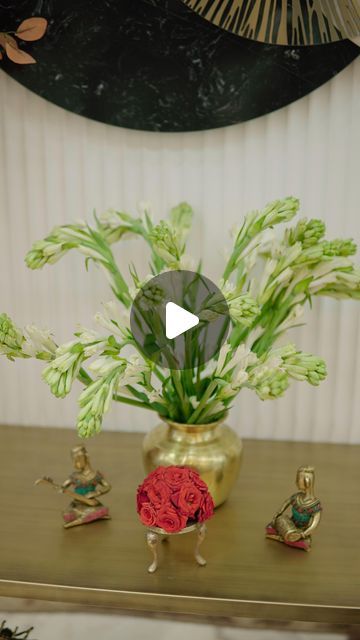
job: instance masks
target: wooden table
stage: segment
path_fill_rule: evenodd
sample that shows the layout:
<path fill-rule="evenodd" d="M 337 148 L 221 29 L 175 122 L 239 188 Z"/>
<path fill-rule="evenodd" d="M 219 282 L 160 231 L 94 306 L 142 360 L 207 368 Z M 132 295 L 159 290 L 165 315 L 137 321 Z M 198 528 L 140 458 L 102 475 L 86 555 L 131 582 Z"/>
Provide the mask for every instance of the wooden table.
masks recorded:
<path fill-rule="evenodd" d="M 209 563 L 203 568 L 196 565 L 192 556 L 194 540 L 191 534 L 173 537 L 168 544 L 162 545 L 160 567 L 154 575 L 146 573 L 151 558 L 145 542 L 145 531 L 138 519 L 135 507 L 136 488 L 143 478 L 140 434 L 106 432 L 86 443 L 94 465 L 103 471 L 113 485 L 113 490 L 104 501 L 110 506 L 113 519 L 67 530 L 62 529 L 61 511 L 70 500 L 45 486 L 34 486 L 34 480 L 44 474 L 62 482 L 71 470 L 70 448 L 79 443 L 74 431 L 53 429 L 0 427 L 0 502 L 1 506 L 0 551 L 0 596 L 19 597 L 166 615 L 195 615 L 201 620 L 228 620 L 241 617 L 273 621 L 304 621 L 348 626 L 360 624 L 360 446 L 258 441 L 246 440 L 244 459 L 239 481 L 227 503 L 218 509 L 208 526 L 208 536 L 201 550 Z M 295 490 L 294 482 L 296 469 L 302 464 L 314 464 L 317 472 L 316 492 L 324 504 L 323 520 L 314 536 L 312 552 L 308 554 L 265 539 L 264 526 L 285 498 Z"/>

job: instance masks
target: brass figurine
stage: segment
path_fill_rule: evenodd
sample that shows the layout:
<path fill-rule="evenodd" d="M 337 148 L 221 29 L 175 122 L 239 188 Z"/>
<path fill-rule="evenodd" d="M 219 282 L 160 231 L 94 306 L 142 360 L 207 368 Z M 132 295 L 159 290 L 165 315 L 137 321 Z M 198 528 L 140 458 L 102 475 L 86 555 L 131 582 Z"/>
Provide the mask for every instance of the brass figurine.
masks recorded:
<path fill-rule="evenodd" d="M 16 638 L 25 640 L 29 638 L 29 634 L 33 630 L 33 626 L 25 630 L 21 632 L 19 631 L 17 626 L 13 631 L 9 628 L 5 627 L 6 621 L 5 619 L 1 624 L 0 629 L 0 639 L 9 640 L 16 639 Z"/>
<path fill-rule="evenodd" d="M 274 516 L 271 522 L 266 528 L 266 537 L 309 552 L 311 548 L 311 534 L 316 529 L 320 522 L 322 506 L 319 499 L 316 498 L 313 493 L 315 472 L 313 467 L 303 466 L 297 470 L 296 483 L 299 491 L 288 498 Z M 285 512 L 291 506 L 291 515 L 286 515 Z"/>
<path fill-rule="evenodd" d="M 110 518 L 109 509 L 97 499 L 111 490 L 111 486 L 100 472 L 92 469 L 87 451 L 84 446 L 78 446 L 72 449 L 71 453 L 75 471 L 60 485 L 56 484 L 50 477 L 44 477 L 38 480 L 34 484 L 44 483 L 49 484 L 60 492 L 71 496 L 73 499 L 69 506 L 63 513 L 64 527 L 68 528 L 92 522 L 97 520 Z"/>

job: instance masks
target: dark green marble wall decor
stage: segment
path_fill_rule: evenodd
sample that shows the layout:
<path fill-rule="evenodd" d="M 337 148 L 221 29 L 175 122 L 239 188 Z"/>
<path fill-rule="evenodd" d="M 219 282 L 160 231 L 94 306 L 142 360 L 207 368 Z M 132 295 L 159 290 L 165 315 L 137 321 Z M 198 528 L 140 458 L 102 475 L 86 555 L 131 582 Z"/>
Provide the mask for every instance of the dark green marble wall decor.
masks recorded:
<path fill-rule="evenodd" d="M 42 15 L 49 20 L 48 30 L 42 41 L 31 43 L 31 51 L 38 63 L 24 67 L 2 60 L 0 65 L 8 74 L 39 95 L 73 112 L 108 123 L 128 128 L 158 131 L 187 131 L 215 128 L 251 119 L 282 107 L 305 95 L 325 82 L 345 67 L 357 56 L 360 49 L 347 40 L 327 45 L 294 48 L 259 43 L 230 34 L 203 19 L 178 0 L 64 0 L 3 0 L 0 5 L 0 30 L 14 29 L 21 20 L 32 15 Z"/>

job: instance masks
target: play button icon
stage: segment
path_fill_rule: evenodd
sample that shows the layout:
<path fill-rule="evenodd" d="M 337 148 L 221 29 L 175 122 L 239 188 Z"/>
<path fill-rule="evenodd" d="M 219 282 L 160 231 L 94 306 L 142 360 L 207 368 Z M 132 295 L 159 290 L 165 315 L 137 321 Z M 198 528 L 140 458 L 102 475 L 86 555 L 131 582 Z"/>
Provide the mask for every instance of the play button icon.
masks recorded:
<path fill-rule="evenodd" d="M 136 295 L 131 308 L 130 321 L 132 333 L 139 349 L 147 359 L 151 360 L 159 367 L 171 369 L 193 369 L 202 365 L 215 356 L 226 339 L 230 324 L 229 312 L 225 298 L 219 289 L 212 281 L 202 274 L 185 270 L 171 270 L 155 276 L 143 284 Z"/>
<path fill-rule="evenodd" d="M 169 301 L 166 305 L 166 337 L 169 339 L 173 339 L 196 326 L 199 322 L 199 317 L 186 310 L 175 303 Z"/>

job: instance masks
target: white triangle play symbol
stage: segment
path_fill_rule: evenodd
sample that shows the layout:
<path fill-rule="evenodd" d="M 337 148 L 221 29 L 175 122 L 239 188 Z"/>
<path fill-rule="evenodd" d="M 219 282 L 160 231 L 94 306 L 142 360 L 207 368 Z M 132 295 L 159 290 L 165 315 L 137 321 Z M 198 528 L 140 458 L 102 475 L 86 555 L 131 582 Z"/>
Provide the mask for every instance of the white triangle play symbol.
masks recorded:
<path fill-rule="evenodd" d="M 196 326 L 199 322 L 199 318 L 195 315 L 186 310 L 180 306 L 172 302 L 168 302 L 166 305 L 166 315 L 165 319 L 166 323 L 166 338 L 171 339 L 175 338 L 183 333 Z"/>

